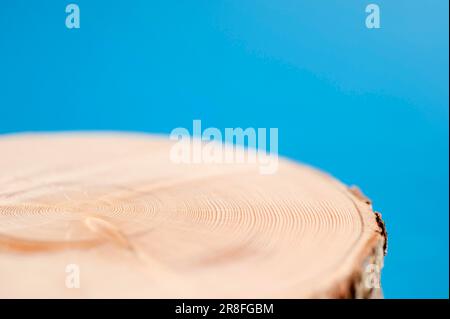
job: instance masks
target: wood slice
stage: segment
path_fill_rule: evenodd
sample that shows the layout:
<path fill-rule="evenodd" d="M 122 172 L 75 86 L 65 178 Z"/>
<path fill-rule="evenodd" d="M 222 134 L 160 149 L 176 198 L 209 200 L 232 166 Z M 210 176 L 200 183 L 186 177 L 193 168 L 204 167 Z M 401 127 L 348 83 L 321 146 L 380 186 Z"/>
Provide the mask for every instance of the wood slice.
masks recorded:
<path fill-rule="evenodd" d="M 162 137 L 133 134 L 87 134 L 30 134 L 3 136 L 0 141 L 0 297 L 113 298 L 311 298 L 380 297 L 380 290 L 371 278 L 382 265 L 386 239 L 385 229 L 379 214 L 373 212 L 370 202 L 355 188 L 349 188 L 320 171 L 280 158 L 278 171 L 271 175 L 261 175 L 257 164 L 177 164 L 169 160 L 169 154 L 174 142 Z"/>

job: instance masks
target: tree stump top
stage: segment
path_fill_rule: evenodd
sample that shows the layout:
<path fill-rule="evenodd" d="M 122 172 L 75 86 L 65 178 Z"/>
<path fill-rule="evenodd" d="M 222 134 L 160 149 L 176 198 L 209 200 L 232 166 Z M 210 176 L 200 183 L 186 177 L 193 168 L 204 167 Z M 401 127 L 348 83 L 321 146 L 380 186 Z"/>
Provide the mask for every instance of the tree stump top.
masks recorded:
<path fill-rule="evenodd" d="M 161 137 L 133 134 L 87 134 L 30 134 L 2 136 L 0 143 L 0 297 L 46 297 L 69 298 L 111 297 L 180 298 L 246 298 L 379 297 L 379 288 L 370 285 L 370 264 L 381 268 L 386 240 L 384 227 L 379 214 L 374 213 L 370 201 L 355 188 L 349 188 L 333 178 L 317 170 L 280 158 L 278 171 L 272 175 L 260 175 L 257 164 L 175 164 L 168 159 L 173 142 Z M 69 287 L 71 279 L 80 287 Z"/>

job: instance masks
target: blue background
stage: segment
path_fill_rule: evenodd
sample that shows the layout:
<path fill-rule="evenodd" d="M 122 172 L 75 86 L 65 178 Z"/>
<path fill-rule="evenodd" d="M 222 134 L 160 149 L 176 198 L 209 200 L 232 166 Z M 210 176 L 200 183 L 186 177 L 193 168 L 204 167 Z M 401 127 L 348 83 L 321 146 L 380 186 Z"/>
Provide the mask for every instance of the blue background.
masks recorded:
<path fill-rule="evenodd" d="M 81 30 L 70 30 L 65 27 L 65 7 L 70 1 L 35 1 L 1 0 L 0 7 L 0 132 L 75 130 L 127 130 L 166 133 L 179 126 L 191 128 L 193 119 L 201 119 L 203 127 L 279 127 L 280 154 L 324 169 L 349 184 L 358 184 L 374 202 L 376 209 L 382 212 L 389 231 L 389 250 L 383 275 L 385 297 L 449 297 L 449 199 L 448 142 L 449 134 L 448 53 L 448 0 L 299 1 L 239 0 L 221 1 L 98 1 L 77 0 L 81 10 Z M 365 28 L 365 5 L 376 2 L 381 7 L 381 30 Z"/>

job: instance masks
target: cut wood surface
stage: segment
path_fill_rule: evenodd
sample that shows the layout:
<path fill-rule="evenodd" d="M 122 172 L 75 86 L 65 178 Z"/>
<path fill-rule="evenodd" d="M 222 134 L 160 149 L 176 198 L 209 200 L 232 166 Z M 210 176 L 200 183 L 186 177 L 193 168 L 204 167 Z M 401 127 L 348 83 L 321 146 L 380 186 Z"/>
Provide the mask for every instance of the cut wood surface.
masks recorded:
<path fill-rule="evenodd" d="M 26 297 L 89 298 L 93 297 L 196 298 L 313 298 L 380 297 L 380 289 L 371 284 L 372 270 L 382 266 L 386 237 L 384 226 L 379 214 L 373 211 L 370 201 L 355 188 L 350 188 L 331 177 L 314 169 L 280 158 L 278 171 L 271 175 L 261 175 L 257 164 L 176 164 L 169 160 L 170 150 L 174 142 L 162 137 L 140 134 L 99 133 L 71 134 L 21 134 L 0 137 L 0 298 Z M 69 286 L 77 281 L 73 276 L 79 274 L 79 287 Z"/>

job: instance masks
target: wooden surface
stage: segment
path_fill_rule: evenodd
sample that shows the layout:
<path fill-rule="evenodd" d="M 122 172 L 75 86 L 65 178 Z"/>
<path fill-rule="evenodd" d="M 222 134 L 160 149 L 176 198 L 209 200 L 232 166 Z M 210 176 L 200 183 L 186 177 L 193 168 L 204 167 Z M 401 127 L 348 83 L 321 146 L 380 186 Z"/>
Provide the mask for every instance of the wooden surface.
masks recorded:
<path fill-rule="evenodd" d="M 385 233 L 381 218 L 373 212 L 370 202 L 359 192 L 314 169 L 281 159 L 278 172 L 272 175 L 260 175 L 257 164 L 174 164 L 169 159 L 171 141 L 155 136 L 120 134 L 72 134 L 0 136 L 0 297 L 57 297 L 64 298 L 95 297 L 180 297 L 189 298 L 242 297 L 295 298 L 380 297 L 380 289 L 367 287 L 365 270 L 368 263 L 382 264 Z M 67 264 L 79 267 L 80 288 L 67 288 Z"/>

